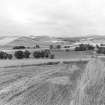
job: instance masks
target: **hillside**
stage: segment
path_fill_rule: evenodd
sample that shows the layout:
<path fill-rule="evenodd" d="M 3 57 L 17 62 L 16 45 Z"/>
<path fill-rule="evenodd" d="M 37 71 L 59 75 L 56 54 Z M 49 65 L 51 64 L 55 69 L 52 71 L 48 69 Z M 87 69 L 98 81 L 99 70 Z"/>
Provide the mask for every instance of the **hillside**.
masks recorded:
<path fill-rule="evenodd" d="M 32 38 L 23 36 L 21 37 L 20 37 L 14 40 L 9 43 L 8 44 L 8 45 L 13 46 L 35 46 L 36 43 L 35 42 Z"/>
<path fill-rule="evenodd" d="M 10 48 L 14 46 L 20 46 L 33 47 L 37 44 L 39 44 L 41 48 L 46 48 L 47 47 L 48 49 L 49 45 L 54 44 L 65 44 L 69 42 L 67 42 L 62 40 L 54 37 L 42 36 L 24 36 L 18 37 L 14 36 L 16 37 L 6 37 L 0 40 L 0 44 L 1 42 L 0 47 L 1 48 L 5 48 L 3 49 L 7 48 L 6 49 Z"/>
<path fill-rule="evenodd" d="M 47 47 L 52 44 L 54 45 L 58 44 L 63 45 L 67 45 L 78 42 L 82 42 L 86 41 L 85 42 L 89 41 L 93 43 L 105 43 L 105 36 L 97 36 L 99 35 L 88 36 L 84 37 L 86 36 L 80 37 L 57 37 L 41 36 L 35 36 L 29 35 L 31 36 L 8 36 L 0 37 L 0 48 L 7 49 L 8 49 L 14 46 L 18 46 L 23 45 L 21 46 L 26 46 L 30 47 L 30 46 L 32 47 L 36 45 L 37 44 L 38 44 L 43 48 L 47 48 L 45 47 L 49 48 Z"/>

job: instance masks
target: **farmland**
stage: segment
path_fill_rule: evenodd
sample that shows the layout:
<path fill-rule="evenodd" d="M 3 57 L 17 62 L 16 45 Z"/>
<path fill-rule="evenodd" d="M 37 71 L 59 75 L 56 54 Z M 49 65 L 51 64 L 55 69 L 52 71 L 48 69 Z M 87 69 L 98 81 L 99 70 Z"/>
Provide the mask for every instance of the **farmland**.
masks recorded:
<path fill-rule="evenodd" d="M 30 49 L 31 55 L 29 58 L 15 59 L 17 58 L 9 59 L 4 59 L 0 60 L 0 105 L 104 105 L 104 76 L 105 72 L 104 67 L 105 69 L 104 61 L 105 63 L 105 57 L 101 56 L 100 57 L 95 55 L 94 51 L 80 51 L 58 50 L 51 50 L 51 53 L 55 55 L 54 59 L 46 58 L 33 58 L 33 52 L 37 50 L 37 49 L 32 49 Z M 13 54 L 17 50 L 9 50 L 6 52 Z M 39 50 L 43 50 L 42 49 L 38 49 Z"/>
<path fill-rule="evenodd" d="M 61 63 L 61 64 L 50 65 L 32 66 L 16 67 L 0 68 L 0 105 L 35 105 L 33 104 L 40 105 L 44 105 L 46 104 L 51 105 L 55 104 L 57 105 L 62 103 L 60 102 L 62 102 L 66 105 L 68 105 L 70 101 L 71 100 L 69 96 L 71 92 L 69 91 L 73 91 L 76 87 L 76 78 L 79 78 L 80 74 L 85 67 L 87 62 L 78 62 L 76 63 L 72 62 L 69 64 L 65 64 Z M 61 100 L 65 97 L 64 102 Z M 72 81 L 73 83 L 73 88 L 72 85 Z"/>
<path fill-rule="evenodd" d="M 94 89 L 90 86 L 95 85 L 97 86 L 93 88 L 99 88 L 99 86 L 104 86 L 103 82 L 99 82 L 98 82 L 97 80 L 97 76 L 99 75 L 99 81 L 103 78 L 104 75 L 100 72 L 104 72 L 104 70 L 100 70 L 104 68 L 104 64 L 101 60 L 97 59 L 88 59 L 88 61 L 84 60 L 80 61 L 76 59 L 70 61 L 70 59 L 68 60 L 65 59 L 66 64 L 65 62 L 59 63 L 47 64 L 45 63 L 41 65 L 34 65 L 28 66 L 30 65 L 20 66 L 22 65 L 14 66 L 10 66 L 5 67 L 6 65 L 5 66 L 0 68 L 0 105 L 91 105 L 91 100 L 86 98 L 87 99 L 83 101 L 84 97 L 88 94 L 96 100 L 95 96 L 91 96 L 93 94 L 87 93 L 82 93 L 89 90 L 95 94 L 96 94 Z M 92 105 L 103 105 L 101 104 L 95 104 L 96 101 L 92 101 L 93 103 Z M 101 89 L 100 91 L 96 90 L 99 94 L 100 96 L 101 94 Z M 91 75 L 95 73 L 97 74 L 92 77 L 93 76 Z M 103 96 L 101 96 L 103 101 Z M 99 83 L 96 84 L 96 83 L 96 81 Z M 88 80 L 90 81 L 88 84 Z M 86 87 L 89 85 L 90 87 Z M 89 83 L 93 82 L 92 83 L 92 84 Z M 97 98 L 99 97 L 98 95 Z"/>
<path fill-rule="evenodd" d="M 105 68 L 104 65 L 104 59 L 102 56 L 97 58 L 92 58 L 93 52 L 88 51 L 84 52 L 67 51 L 60 51 L 56 50 L 58 51 L 52 51 L 55 55 L 55 59 L 35 59 L 31 58 L 27 59 L 23 59 L 17 60 L 19 59 L 5 60 L 0 60 L 0 105 L 103 105 L 99 103 L 104 103 L 103 99 L 104 95 L 101 91 L 105 92 L 104 91 L 104 84 L 103 80 L 104 76 L 104 72 L 103 68 Z M 99 77 L 99 82 L 97 79 L 98 75 Z M 98 88 L 102 85 L 102 89 Z M 87 97 L 92 97 L 92 101 L 90 98 Z M 101 98 L 99 98 L 101 94 L 102 94 Z M 97 94 L 97 97 L 94 96 Z M 88 92 L 92 92 L 92 94 L 90 93 Z M 94 89 L 95 87 L 96 91 Z M 102 83 L 101 81 L 102 78 Z M 96 100 L 98 99 L 99 101 Z"/>
<path fill-rule="evenodd" d="M 74 51 L 70 50 L 71 51 L 59 50 L 50 50 L 51 53 L 54 54 L 56 59 L 67 59 L 80 58 L 90 58 L 91 56 L 91 54 L 92 56 L 94 52 L 92 51 L 76 51 L 78 52 Z M 28 51 L 31 53 L 30 58 L 33 58 L 33 53 L 36 51 L 40 51 L 45 50 L 47 49 L 29 49 Z M 20 50 L 2 50 L 10 54 L 14 55 L 15 52 Z M 23 50 L 20 51 L 25 51 L 25 49 Z M 28 49 L 26 49 L 26 50 L 27 50 Z"/>
<path fill-rule="evenodd" d="M 105 0 L 0 0 L 0 105 L 105 105 L 105 28 Z"/>
<path fill-rule="evenodd" d="M 0 60 L 0 68 L 3 67 L 10 67 L 14 66 L 12 67 L 16 66 L 14 67 L 19 66 L 29 66 L 36 65 L 40 64 L 38 65 L 42 64 L 46 64 L 50 62 L 53 62 L 58 63 L 56 62 L 60 63 L 65 62 L 70 62 L 68 61 L 73 62 L 71 61 L 75 62 L 78 61 L 78 62 L 83 60 L 84 61 L 88 61 L 90 58 L 91 60 L 91 58 L 93 54 L 94 53 L 89 51 L 85 52 L 83 52 L 79 51 L 81 52 L 77 51 L 79 52 L 73 51 L 68 51 L 70 52 L 62 51 L 52 51 L 52 52 L 55 56 L 55 58 L 53 59 L 46 58 L 48 59 L 44 58 L 42 59 L 38 59 L 31 57 L 32 58 L 18 60 L 18 59 L 7 60 L 3 59 L 5 60 Z"/>

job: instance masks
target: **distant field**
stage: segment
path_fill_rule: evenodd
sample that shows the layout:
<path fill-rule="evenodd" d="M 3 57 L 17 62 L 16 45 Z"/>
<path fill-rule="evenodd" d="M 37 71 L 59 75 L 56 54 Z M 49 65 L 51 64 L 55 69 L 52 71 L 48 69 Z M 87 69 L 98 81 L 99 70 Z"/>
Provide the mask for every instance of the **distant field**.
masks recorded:
<path fill-rule="evenodd" d="M 52 65 L 62 63 L 67 63 L 78 62 L 82 62 L 80 61 L 85 62 L 86 62 L 90 60 L 92 58 L 72 58 L 74 59 L 70 58 L 72 59 L 25 59 L 19 60 L 15 59 L 11 60 L 0 60 L 0 68 L 4 68 L 15 67 L 19 67 L 30 66 L 45 65 Z"/>
<path fill-rule="evenodd" d="M 50 62 L 61 63 L 65 61 L 69 62 L 70 61 L 74 61 L 74 62 L 83 60 L 86 61 L 84 60 L 88 61 L 92 57 L 93 53 L 92 51 L 82 51 L 84 52 L 80 51 L 71 51 L 57 50 L 51 50 L 51 54 L 52 52 L 55 56 L 55 57 L 54 59 L 50 59 L 46 58 L 48 59 L 44 58 L 43 59 L 39 58 L 41 59 L 32 58 L 32 57 L 28 59 L 23 59 L 17 60 L 19 59 L 14 58 L 10 60 L 0 60 L 0 67 L 4 67 L 15 66 L 29 66 L 41 64 L 46 64 Z M 15 49 L 14 51 L 13 49 L 11 53 L 11 51 L 7 52 L 10 53 L 14 54 Z M 31 50 L 31 54 L 34 54 L 32 53 L 36 50 Z"/>
<path fill-rule="evenodd" d="M 57 51 L 52 51 L 53 54 L 55 54 L 55 58 L 60 59 L 61 58 L 65 59 L 69 59 L 72 58 L 70 59 L 77 58 L 89 58 L 93 55 L 93 51 L 67 51 L 61 50 L 63 51 L 57 50 L 59 51 L 55 50 Z"/>
<path fill-rule="evenodd" d="M 56 59 L 63 59 L 61 58 L 65 59 L 76 58 L 88 58 L 92 56 L 94 52 L 92 51 L 75 51 L 69 50 L 71 51 L 59 50 L 50 50 L 52 54 L 54 54 Z M 38 51 L 45 50 L 43 49 L 26 49 L 29 50 L 31 54 L 30 57 L 31 58 L 33 58 L 33 52 Z M 17 50 L 3 50 L 6 51 L 6 52 L 11 54 L 14 55 L 15 51 L 19 51 Z M 24 51 L 24 50 L 23 49 L 23 51 Z"/>

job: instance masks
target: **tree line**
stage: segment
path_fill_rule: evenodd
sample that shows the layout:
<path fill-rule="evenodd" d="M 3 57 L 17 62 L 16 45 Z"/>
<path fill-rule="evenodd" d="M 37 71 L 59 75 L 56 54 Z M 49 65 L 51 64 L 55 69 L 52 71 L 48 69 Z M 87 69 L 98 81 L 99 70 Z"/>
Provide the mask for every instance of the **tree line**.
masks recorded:
<path fill-rule="evenodd" d="M 27 58 L 25 59 L 30 58 L 31 52 L 27 50 L 23 51 L 19 50 L 17 51 L 15 51 L 14 54 L 8 54 L 7 52 L 1 51 L 0 52 L 0 59 L 12 59 L 14 57 L 17 59 L 22 59 Z M 34 56 L 32 57 L 37 59 L 42 58 L 47 58 L 54 59 L 55 55 L 53 54 L 48 50 L 43 50 L 39 51 L 35 51 L 31 54 Z"/>
<path fill-rule="evenodd" d="M 37 49 L 35 48 L 40 48 L 40 47 L 37 43 L 34 47 L 30 47 L 20 46 L 14 46 L 13 49 L 28 49 L 32 48 Z"/>
<path fill-rule="evenodd" d="M 79 46 L 75 48 L 75 51 L 84 51 L 91 50 L 95 50 L 96 47 L 96 53 L 99 54 L 105 54 L 105 47 L 102 43 L 99 47 L 99 45 L 96 45 L 95 47 L 91 45 L 87 44 L 80 44 Z"/>
<path fill-rule="evenodd" d="M 95 51 L 99 54 L 105 54 L 105 47 L 101 47 L 97 45 L 97 51 Z"/>
<path fill-rule="evenodd" d="M 75 51 L 85 51 L 90 50 L 94 50 L 96 48 L 92 45 L 88 44 L 80 44 L 79 46 L 75 48 Z"/>

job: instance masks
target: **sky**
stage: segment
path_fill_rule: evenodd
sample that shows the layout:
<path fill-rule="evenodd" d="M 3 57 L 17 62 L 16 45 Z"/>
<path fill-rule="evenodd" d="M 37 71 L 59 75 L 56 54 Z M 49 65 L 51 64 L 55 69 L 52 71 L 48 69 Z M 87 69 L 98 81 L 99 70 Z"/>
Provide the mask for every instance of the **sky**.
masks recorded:
<path fill-rule="evenodd" d="M 95 35 L 105 35 L 105 0 L 0 0 L 0 36 L 8 35 L 9 36 L 17 35 L 21 36 L 26 35 L 40 35 L 59 36 L 70 36 L 68 37 L 75 36 Z"/>

